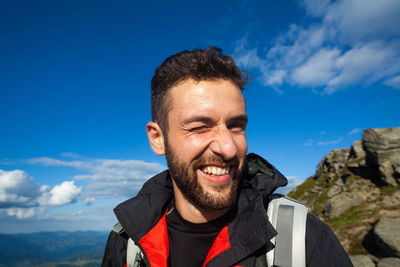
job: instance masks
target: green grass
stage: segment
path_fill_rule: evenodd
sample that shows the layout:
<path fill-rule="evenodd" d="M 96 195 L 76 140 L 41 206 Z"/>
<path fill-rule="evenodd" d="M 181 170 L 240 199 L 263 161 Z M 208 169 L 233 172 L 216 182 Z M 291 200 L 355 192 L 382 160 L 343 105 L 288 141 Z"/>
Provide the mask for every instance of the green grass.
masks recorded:
<path fill-rule="evenodd" d="M 288 197 L 299 200 L 302 196 L 303 197 L 306 192 L 310 192 L 309 191 L 314 185 L 316 180 L 311 177 L 307 179 L 307 180 L 297 187 L 295 191 L 293 191 L 289 192 Z"/>
<path fill-rule="evenodd" d="M 315 200 L 314 208 L 311 211 L 312 214 L 314 215 L 318 215 L 322 213 L 325 209 L 325 205 L 328 200 L 327 192 L 329 191 L 329 188 L 327 188 L 321 193 L 320 194 Z"/>
<path fill-rule="evenodd" d="M 353 255 L 365 255 L 370 253 L 364 248 L 362 244 L 362 240 L 353 240 L 350 245 L 350 247 L 348 251 L 348 254 Z"/>
<path fill-rule="evenodd" d="M 317 179 L 315 179 L 312 177 L 308 178 L 305 182 L 297 187 L 296 191 L 292 191 L 287 195 L 290 197 L 301 201 L 313 209 L 310 209 L 310 213 L 316 216 L 318 216 L 322 213 L 325 208 L 325 204 L 328 199 L 327 193 L 331 187 L 334 184 L 334 180 L 328 183 L 329 174 L 325 173 Z M 316 187 L 320 187 L 321 191 L 316 192 L 312 193 L 311 189 Z"/>
<path fill-rule="evenodd" d="M 378 214 L 378 210 L 376 209 L 372 209 L 374 210 L 367 209 L 368 204 L 367 202 L 363 202 L 359 205 L 351 208 L 343 213 L 338 217 L 332 219 L 326 218 L 325 222 L 334 230 L 340 230 L 348 228 L 356 225 L 361 221 L 368 218 L 372 218 L 376 216 Z"/>
<path fill-rule="evenodd" d="M 400 185 L 396 185 L 398 186 L 385 186 L 381 188 L 381 196 L 386 196 L 394 194 L 396 191 L 400 191 Z"/>

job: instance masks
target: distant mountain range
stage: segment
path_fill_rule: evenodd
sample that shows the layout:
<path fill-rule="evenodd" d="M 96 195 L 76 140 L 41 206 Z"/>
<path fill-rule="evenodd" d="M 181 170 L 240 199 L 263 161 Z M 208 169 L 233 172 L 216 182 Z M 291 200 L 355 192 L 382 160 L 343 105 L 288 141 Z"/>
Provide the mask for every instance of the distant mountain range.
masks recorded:
<path fill-rule="evenodd" d="M 104 250 L 108 235 L 108 232 L 87 231 L 78 231 L 76 232 L 43 232 L 23 234 L 0 234 L 0 267 L 25 267 L 29 266 L 44 267 L 55 267 L 84 266 L 86 267 L 99 266 L 103 256 Z"/>

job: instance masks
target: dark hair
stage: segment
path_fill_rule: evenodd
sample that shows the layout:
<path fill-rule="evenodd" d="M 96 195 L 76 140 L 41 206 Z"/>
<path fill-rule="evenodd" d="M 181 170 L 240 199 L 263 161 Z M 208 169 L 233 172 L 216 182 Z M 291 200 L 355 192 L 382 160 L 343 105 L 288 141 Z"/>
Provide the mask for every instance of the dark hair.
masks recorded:
<path fill-rule="evenodd" d="M 167 94 L 172 87 L 188 79 L 192 79 L 196 81 L 219 79 L 224 79 L 232 81 L 240 90 L 243 90 L 248 80 L 247 73 L 239 69 L 236 65 L 232 57 L 228 55 L 222 54 L 222 49 L 215 47 L 210 47 L 204 50 L 198 49 L 191 51 L 186 50 L 169 57 L 156 69 L 151 82 L 151 109 L 153 121 L 158 123 L 165 135 L 167 135 L 168 127 L 168 121 L 167 116 L 170 106 L 170 100 Z"/>

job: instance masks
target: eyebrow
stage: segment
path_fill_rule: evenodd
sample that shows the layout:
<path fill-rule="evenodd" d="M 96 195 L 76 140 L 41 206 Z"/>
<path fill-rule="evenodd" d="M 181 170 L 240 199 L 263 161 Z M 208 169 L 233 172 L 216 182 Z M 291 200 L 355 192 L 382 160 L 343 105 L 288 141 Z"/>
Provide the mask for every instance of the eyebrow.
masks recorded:
<path fill-rule="evenodd" d="M 248 120 L 248 116 L 245 114 L 241 114 L 243 115 L 238 115 L 233 117 L 228 120 L 228 123 L 237 122 L 245 122 L 247 125 Z"/>
<path fill-rule="evenodd" d="M 209 117 L 205 116 L 195 116 L 188 118 L 183 121 L 184 124 L 189 124 L 194 122 L 198 122 L 209 123 L 213 122 L 213 119 Z M 246 123 L 248 122 L 248 117 L 246 114 L 242 114 L 233 117 L 228 120 L 228 123 L 239 121 L 242 121 Z"/>
<path fill-rule="evenodd" d="M 188 118 L 183 121 L 184 124 L 189 124 L 194 122 L 198 122 L 209 123 L 213 121 L 210 117 L 202 116 L 194 116 L 189 118 Z"/>

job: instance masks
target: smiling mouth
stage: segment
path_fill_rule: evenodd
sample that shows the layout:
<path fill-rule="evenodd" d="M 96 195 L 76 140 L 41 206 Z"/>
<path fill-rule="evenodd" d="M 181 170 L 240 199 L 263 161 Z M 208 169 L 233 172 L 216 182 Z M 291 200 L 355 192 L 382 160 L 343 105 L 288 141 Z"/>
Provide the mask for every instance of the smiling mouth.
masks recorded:
<path fill-rule="evenodd" d="M 223 175 L 228 174 L 231 168 L 230 166 L 223 167 L 211 166 L 204 166 L 200 168 L 201 171 L 206 174 L 215 176 L 219 176 Z"/>

